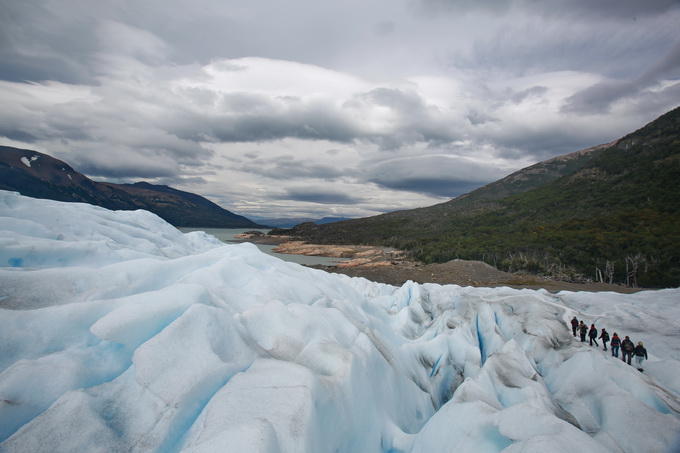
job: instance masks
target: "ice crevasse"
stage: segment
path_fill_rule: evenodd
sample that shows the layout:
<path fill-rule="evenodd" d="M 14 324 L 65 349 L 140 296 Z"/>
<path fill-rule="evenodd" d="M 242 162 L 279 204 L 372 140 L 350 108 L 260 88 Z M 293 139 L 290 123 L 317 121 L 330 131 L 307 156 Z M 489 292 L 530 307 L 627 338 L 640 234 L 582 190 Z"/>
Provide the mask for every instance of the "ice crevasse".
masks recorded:
<path fill-rule="evenodd" d="M 680 346 L 676 346 L 680 322 L 680 290 L 646 291 L 634 294 L 549 292 L 503 288 L 476 288 L 409 283 L 396 287 L 307 268 L 263 254 L 252 244 L 226 245 L 203 233 L 183 234 L 147 211 L 115 212 L 91 206 L 31 199 L 0 190 L 0 398 L 0 452 L 120 451 L 203 452 L 565 452 L 577 445 L 580 452 L 669 452 L 680 433 Z M 566 326 L 572 316 L 643 341 L 651 353 L 643 374 L 606 352 L 576 340 Z"/>

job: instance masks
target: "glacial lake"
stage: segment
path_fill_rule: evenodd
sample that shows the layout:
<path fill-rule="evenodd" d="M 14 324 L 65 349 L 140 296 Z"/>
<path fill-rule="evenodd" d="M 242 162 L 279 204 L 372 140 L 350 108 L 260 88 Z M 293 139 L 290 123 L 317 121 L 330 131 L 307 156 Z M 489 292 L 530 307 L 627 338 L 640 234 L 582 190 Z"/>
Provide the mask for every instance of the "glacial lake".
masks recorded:
<path fill-rule="evenodd" d="M 282 254 L 271 251 L 276 245 L 258 244 L 254 243 L 263 252 L 267 254 L 281 259 L 285 261 L 306 265 L 321 265 L 332 266 L 344 261 L 348 261 L 351 259 L 345 258 L 337 258 L 317 256 L 312 256 L 288 254 Z M 223 242 L 230 244 L 245 242 L 247 241 L 236 239 L 236 236 L 247 231 L 260 231 L 265 234 L 271 230 L 265 229 L 232 229 L 210 228 L 190 228 L 180 227 L 179 230 L 184 233 L 195 231 L 202 231 L 217 238 Z"/>

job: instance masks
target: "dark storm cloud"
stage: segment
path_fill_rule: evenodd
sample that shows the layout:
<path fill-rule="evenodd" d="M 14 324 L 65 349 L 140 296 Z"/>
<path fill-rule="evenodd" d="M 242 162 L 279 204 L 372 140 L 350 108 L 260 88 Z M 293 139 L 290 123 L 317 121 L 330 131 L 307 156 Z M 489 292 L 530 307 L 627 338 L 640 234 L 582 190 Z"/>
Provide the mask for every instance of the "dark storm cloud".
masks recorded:
<path fill-rule="evenodd" d="M 192 40 L 185 53 L 179 49 L 188 44 L 184 36 L 195 36 L 203 33 L 206 29 L 190 22 L 207 20 L 217 26 L 221 19 L 209 14 L 208 8 L 200 8 L 198 2 L 192 5 L 183 6 L 178 2 L 161 2 L 153 0 L 142 2 L 128 2 L 124 6 L 111 1 L 83 2 L 76 0 L 27 0 L 0 2 L 0 79 L 15 81 L 37 81 L 54 80 L 67 83 L 88 84 L 98 81 L 101 58 L 111 53 L 127 53 L 148 64 L 160 64 L 164 61 L 182 62 L 193 62 L 200 56 L 205 63 L 213 56 L 201 52 L 207 42 L 217 45 L 223 41 L 215 38 L 201 42 Z M 164 46 L 167 40 L 169 46 L 162 58 L 143 49 L 148 40 L 154 41 L 156 45 Z M 222 22 L 222 36 L 226 28 Z"/>
<path fill-rule="evenodd" d="M 535 86 L 512 94 L 511 98 L 512 102 L 518 104 L 530 98 L 540 98 L 548 92 L 548 88 L 544 86 Z"/>
<path fill-rule="evenodd" d="M 566 123 L 554 122 L 536 124 L 534 116 L 530 112 L 526 114 L 519 114 L 510 125 L 507 120 L 479 124 L 476 133 L 476 140 L 470 146 L 492 148 L 498 157 L 509 159 L 531 158 L 536 161 L 544 160 L 559 155 L 566 154 L 595 145 L 606 143 L 617 138 L 617 131 L 612 130 L 607 134 L 602 128 L 607 129 L 611 126 L 603 124 L 599 128 L 597 122 L 588 127 L 583 125 L 573 126 Z"/>
<path fill-rule="evenodd" d="M 458 139 L 460 135 L 447 121 L 442 111 L 438 108 L 427 103 L 420 94 L 412 90 L 380 87 L 369 91 L 357 94 L 343 105 L 346 108 L 369 112 L 376 109 L 383 109 L 386 118 L 377 120 L 389 124 L 389 130 L 384 134 L 375 133 L 361 138 L 365 138 L 379 144 L 382 149 L 389 150 L 398 149 L 406 145 L 420 142 L 431 143 L 446 143 Z"/>
<path fill-rule="evenodd" d="M 656 15 L 635 21 L 611 20 L 598 21 L 591 18 L 572 20 L 561 18 L 537 20 L 526 16 L 509 19 L 490 36 L 477 39 L 472 47 L 450 53 L 450 62 L 452 66 L 477 68 L 504 72 L 522 76 L 543 72 L 578 71 L 603 74 L 615 78 L 631 78 L 637 76 L 641 69 L 652 65 L 677 43 L 678 38 L 675 32 L 670 31 L 672 20 L 668 17 Z M 666 14 L 677 21 L 678 12 Z"/>
<path fill-rule="evenodd" d="M 482 10 L 497 13 L 505 13 L 514 9 L 524 10 L 542 15 L 555 16 L 567 14 L 578 16 L 601 18 L 602 17 L 632 18 L 660 14 L 679 6 L 677 0 L 651 0 L 647 1 L 631 0 L 572 0 L 568 1 L 556 0 L 419 0 L 424 9 L 437 11 L 448 10 L 460 13 L 472 10 Z"/>
<path fill-rule="evenodd" d="M 368 182 L 373 183 L 385 188 L 418 193 L 439 197 L 453 198 L 501 177 L 505 172 L 501 169 L 494 168 L 486 164 L 454 156 L 432 155 L 411 156 L 373 164 L 366 164 L 362 170 L 363 179 Z"/>
<path fill-rule="evenodd" d="M 485 184 L 475 181 L 459 180 L 452 178 L 422 177 L 424 178 L 407 178 L 383 181 L 379 180 L 374 180 L 373 182 L 383 187 L 391 189 L 412 192 L 421 193 L 437 197 L 454 198 L 478 188 Z"/>
<path fill-rule="evenodd" d="M 378 25 L 372 35 L 393 31 L 394 27 L 384 16 L 380 5 L 362 5 L 362 14 L 339 3 L 304 2 L 304 4 L 273 2 L 241 2 L 225 0 L 146 0 L 138 2 L 59 0 L 0 1 L 0 63 L 0 76 L 7 80 L 58 80 L 71 83 L 85 83 L 96 78 L 96 59 L 107 42 L 99 30 L 103 23 L 112 22 L 147 31 L 169 45 L 166 60 L 176 64 L 207 63 L 216 58 L 232 59 L 251 56 L 318 64 L 332 61 L 335 56 L 358 38 L 356 24 L 366 22 L 368 27 Z M 45 67 L 48 57 L 52 64 Z"/>
<path fill-rule="evenodd" d="M 88 79 L 81 66 L 76 66 L 68 62 L 57 57 L 47 56 L 42 56 L 26 57 L 18 55 L 9 55 L 0 53 L 0 79 L 12 81 L 32 81 L 57 80 L 69 83 L 79 83 Z"/>
<path fill-rule="evenodd" d="M 69 10 L 68 5 L 32 0 L 16 2 L 1 2 L 0 7 L 0 71 L 0 78 L 4 80 L 20 81 L 25 80 L 39 81 L 46 80 L 57 80 L 69 83 L 79 83 L 89 80 L 91 76 L 90 59 L 97 49 L 93 21 L 80 19 Z"/>
<path fill-rule="evenodd" d="M 605 113 L 609 111 L 613 103 L 624 98 L 636 98 L 646 89 L 658 83 L 665 77 L 680 78 L 680 42 L 678 42 L 669 52 L 653 64 L 645 71 L 635 78 L 628 80 L 611 80 L 596 84 L 578 92 L 566 99 L 562 111 L 567 113 L 588 114 Z M 677 86 L 670 86 L 662 90 L 666 96 L 677 94 Z M 658 93 L 651 93 L 652 97 Z"/>
<path fill-rule="evenodd" d="M 509 160 L 527 158 L 538 162 L 555 156 L 567 154 L 598 144 L 602 144 L 618 137 L 613 136 L 602 139 L 595 134 L 585 131 L 577 135 L 570 129 L 556 127 L 545 130 L 518 127 L 511 131 L 499 131 L 495 134 L 490 134 L 486 142 L 495 148 L 497 156 Z"/>
<path fill-rule="evenodd" d="M 43 107 L 39 109 L 28 108 L 18 112 L 7 109 L 0 109 L 0 135 L 11 139 L 33 143 L 41 141 L 58 139 L 65 140 L 87 140 L 91 138 L 90 131 L 82 126 L 83 121 L 87 116 L 86 112 L 81 115 L 73 115 L 64 108 L 58 108 Z"/>
<path fill-rule="evenodd" d="M 551 14 L 570 13 L 578 15 L 593 15 L 608 18 L 614 17 L 623 18 L 635 18 L 662 14 L 679 6 L 677 0 L 647 0 L 643 1 L 635 0 L 600 0 L 596 1 L 586 0 L 574 0 L 566 2 L 558 0 L 545 1 L 543 0 L 531 0 L 526 3 L 532 8 L 538 9 L 547 14 Z"/>
<path fill-rule="evenodd" d="M 198 105 L 206 103 L 217 105 L 211 112 L 179 109 L 168 114 L 167 121 L 173 132 L 183 139 L 197 141 L 230 142 L 260 142 L 273 141 L 288 138 L 297 138 L 307 140 L 327 140 L 340 143 L 348 143 L 360 137 L 363 133 L 358 125 L 332 105 L 319 102 L 307 102 L 296 96 L 275 96 L 242 92 L 218 94 L 206 90 L 191 89 L 185 91 Z"/>
<path fill-rule="evenodd" d="M 37 137 L 33 133 L 29 131 L 25 131 L 17 128 L 8 127 L 4 126 L 0 126 L 0 137 L 5 137 L 12 140 L 29 144 L 32 144 L 38 141 Z"/>
<path fill-rule="evenodd" d="M 630 97 L 637 92 L 637 85 L 632 81 L 619 81 L 615 80 L 596 84 L 589 87 L 573 95 L 566 99 L 561 111 L 566 113 L 591 114 L 605 113 L 609 111 L 612 103 L 624 97 Z"/>
<path fill-rule="evenodd" d="M 355 139 L 361 134 L 355 125 L 330 106 L 314 105 L 303 105 L 293 100 L 275 100 L 260 98 L 257 103 L 252 103 L 247 106 L 242 103 L 243 110 L 213 116 L 205 123 L 210 125 L 209 133 L 215 140 L 225 142 L 248 142 L 271 141 L 286 138 L 297 138 L 309 140 L 327 140 L 343 143 L 348 143 Z"/>
<path fill-rule="evenodd" d="M 394 150 L 413 143 L 446 143 L 456 139 L 458 135 L 441 110 L 427 104 L 419 94 L 413 91 L 381 87 L 365 92 L 357 93 L 339 107 L 328 102 L 307 101 L 297 96 L 273 96 L 251 93 L 230 93 L 221 95 L 216 101 L 217 109 L 211 113 L 192 112 L 189 117 L 186 112 L 174 113 L 172 130 L 181 138 L 196 141 L 205 140 L 219 142 L 263 142 L 291 138 L 307 140 L 325 140 L 338 143 L 349 143 L 360 141 L 377 144 L 384 150 Z M 381 126 L 375 127 L 372 122 L 380 122 Z M 362 123 L 358 118 L 367 118 Z M 196 99 L 192 91 L 191 96 Z M 207 94 L 201 96 L 208 98 Z"/>
<path fill-rule="evenodd" d="M 276 199 L 332 205 L 354 205 L 367 201 L 361 197 L 354 196 L 346 192 L 335 191 L 322 187 L 309 186 L 302 188 L 293 188 L 287 189 L 285 194 L 274 196 Z"/>
<path fill-rule="evenodd" d="M 261 175 L 277 180 L 290 180 L 300 178 L 311 178 L 329 180 L 333 180 L 343 176 L 348 176 L 356 171 L 351 168 L 344 168 L 331 165 L 327 165 L 308 162 L 302 159 L 298 159 L 291 155 L 286 155 L 273 158 L 255 159 L 240 165 L 235 165 L 234 168 L 240 171 Z"/>
<path fill-rule="evenodd" d="M 398 89 L 382 88 L 377 88 L 367 92 L 356 95 L 356 99 L 361 102 L 367 102 L 377 106 L 386 107 L 395 111 L 411 111 L 418 116 L 422 116 L 426 110 L 424 103 L 417 93 L 413 92 L 406 92 Z"/>
<path fill-rule="evenodd" d="M 108 180 L 131 179 L 133 180 L 138 179 L 173 178 L 177 173 L 178 169 L 174 162 L 166 161 L 159 159 L 148 159 L 140 158 L 138 154 L 132 155 L 113 166 L 108 163 L 106 159 L 102 159 L 97 156 L 83 156 L 82 153 L 80 157 L 74 156 L 72 161 L 70 162 L 77 171 L 95 178 L 102 178 Z"/>
<path fill-rule="evenodd" d="M 471 125 L 476 126 L 491 122 L 498 122 L 501 120 L 498 118 L 496 118 L 472 108 L 468 114 L 467 113 L 466 118 L 470 123 Z"/>

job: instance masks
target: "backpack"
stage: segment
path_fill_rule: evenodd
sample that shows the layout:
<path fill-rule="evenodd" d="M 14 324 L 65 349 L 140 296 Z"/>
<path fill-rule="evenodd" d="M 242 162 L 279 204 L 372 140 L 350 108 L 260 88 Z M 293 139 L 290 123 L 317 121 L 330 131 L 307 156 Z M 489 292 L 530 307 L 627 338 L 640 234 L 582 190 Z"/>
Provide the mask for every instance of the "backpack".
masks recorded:
<path fill-rule="evenodd" d="M 609 339 L 609 334 L 606 332 L 605 331 L 602 335 L 602 338 L 604 342 L 605 342 L 609 341 L 610 337 Z"/>

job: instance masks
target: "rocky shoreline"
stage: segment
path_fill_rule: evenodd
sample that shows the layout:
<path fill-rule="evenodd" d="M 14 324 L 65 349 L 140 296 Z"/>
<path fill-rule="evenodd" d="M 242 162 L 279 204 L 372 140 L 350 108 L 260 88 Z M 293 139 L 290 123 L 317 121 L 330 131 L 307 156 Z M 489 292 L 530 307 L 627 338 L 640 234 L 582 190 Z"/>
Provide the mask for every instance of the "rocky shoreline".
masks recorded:
<path fill-rule="evenodd" d="M 514 274 L 501 271 L 485 263 L 477 261 L 453 260 L 446 263 L 430 264 L 426 265 L 408 260 L 405 252 L 390 248 L 353 245 L 328 245 L 310 244 L 284 236 L 270 236 L 257 232 L 253 232 L 236 236 L 239 240 L 256 243 L 276 245 L 273 251 L 278 253 L 345 258 L 350 259 L 334 266 L 315 265 L 310 267 L 354 277 L 361 277 L 374 281 L 399 286 L 410 280 L 420 284 L 431 283 L 479 287 L 498 287 L 505 286 L 514 288 L 541 289 L 554 293 L 564 290 L 577 291 L 633 293 L 644 289 L 601 283 L 576 283 L 560 281 L 528 274 Z"/>

